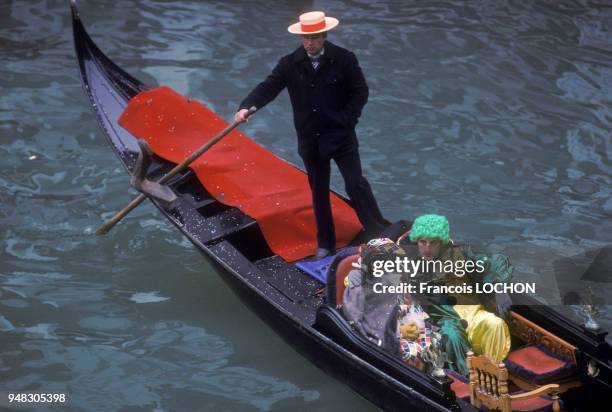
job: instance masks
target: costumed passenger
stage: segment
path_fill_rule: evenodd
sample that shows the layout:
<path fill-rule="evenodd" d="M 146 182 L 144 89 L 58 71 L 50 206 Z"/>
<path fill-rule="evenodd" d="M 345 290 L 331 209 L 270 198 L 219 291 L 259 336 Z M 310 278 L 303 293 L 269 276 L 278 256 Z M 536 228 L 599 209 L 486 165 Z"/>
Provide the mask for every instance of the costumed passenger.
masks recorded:
<path fill-rule="evenodd" d="M 405 304 L 402 293 L 385 292 L 379 293 L 374 292 L 374 284 L 380 284 L 380 288 L 399 285 L 401 278 L 400 274 L 392 272 L 386 272 L 381 276 L 376 276 L 373 267 L 375 261 L 393 261 L 398 257 L 402 258 L 406 255 L 403 250 L 389 238 L 372 239 L 360 248 L 360 257 L 355 269 L 350 272 L 345 279 L 345 288 L 342 305 L 345 316 L 351 325 L 362 335 L 389 353 L 399 357 L 406 363 L 423 370 L 425 366 L 421 358 L 421 353 L 431 344 L 432 329 L 430 324 L 427 320 L 428 316 L 419 304 Z"/>
<path fill-rule="evenodd" d="M 485 354 L 498 361 L 504 360 L 510 349 L 510 335 L 508 327 L 502 317 L 506 317 L 511 304 L 507 294 L 494 294 L 495 305 L 491 305 L 491 297 L 473 293 L 464 294 L 442 294 L 413 296 L 416 300 L 421 302 L 434 325 L 438 326 L 443 339 L 443 347 L 451 364 L 451 368 L 464 375 L 468 374 L 466 355 L 470 348 L 477 354 Z M 503 282 L 509 281 L 513 270 L 507 258 L 502 255 L 493 255 L 489 257 L 472 253 L 469 249 L 454 245 L 449 237 L 449 223 L 445 216 L 431 214 L 418 217 L 409 232 L 397 240 L 410 260 L 441 261 L 441 265 L 427 265 L 434 270 L 420 272 L 413 280 L 420 282 L 427 281 L 434 285 L 459 286 Z M 459 276 L 456 268 L 465 267 L 467 261 L 473 262 L 474 271 Z M 443 272 L 444 264 L 449 261 L 454 263 L 455 273 Z M 494 307 L 497 315 L 485 309 L 484 304 Z"/>
<path fill-rule="evenodd" d="M 389 293 L 376 293 L 373 289 L 375 284 L 380 283 L 385 286 L 397 286 L 400 282 L 400 275 L 396 273 L 386 273 L 380 277 L 375 277 L 373 267 L 374 261 L 385 260 L 395 260 L 396 256 L 404 256 L 404 251 L 391 240 L 386 238 L 370 240 L 367 244 L 360 246 L 360 263 L 356 264 L 356 268 L 350 271 L 345 280 L 345 289 L 343 297 L 343 312 L 350 324 L 362 335 L 385 350 L 395 355 L 399 355 L 399 351 L 396 329 L 399 307 L 397 294 Z"/>

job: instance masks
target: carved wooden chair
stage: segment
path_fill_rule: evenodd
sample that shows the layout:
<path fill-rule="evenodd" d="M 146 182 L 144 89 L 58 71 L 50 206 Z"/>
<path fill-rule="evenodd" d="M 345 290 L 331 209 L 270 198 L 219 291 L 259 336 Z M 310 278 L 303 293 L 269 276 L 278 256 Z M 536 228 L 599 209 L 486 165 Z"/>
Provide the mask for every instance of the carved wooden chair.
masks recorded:
<path fill-rule="evenodd" d="M 496 363 L 486 355 L 475 356 L 473 352 L 468 352 L 467 361 L 470 372 L 469 380 L 470 388 L 470 400 L 473 405 L 479 408 L 484 406 L 491 410 L 498 410 L 502 412 L 542 410 L 546 408 L 555 412 L 560 412 L 558 395 L 559 385 L 555 384 L 546 385 L 534 390 L 510 395 L 508 391 L 508 371 L 503 363 Z M 552 394 L 549 399 L 541 395 Z"/>

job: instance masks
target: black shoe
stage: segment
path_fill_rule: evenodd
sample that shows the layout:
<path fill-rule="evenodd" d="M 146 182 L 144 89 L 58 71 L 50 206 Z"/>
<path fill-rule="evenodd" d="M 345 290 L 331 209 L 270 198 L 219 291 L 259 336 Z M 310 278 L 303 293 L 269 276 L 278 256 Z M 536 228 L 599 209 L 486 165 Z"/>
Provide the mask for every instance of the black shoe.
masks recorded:
<path fill-rule="evenodd" d="M 316 251 L 315 255 L 315 259 L 322 259 L 330 255 L 331 253 L 332 252 L 328 249 L 324 248 L 318 248 Z"/>

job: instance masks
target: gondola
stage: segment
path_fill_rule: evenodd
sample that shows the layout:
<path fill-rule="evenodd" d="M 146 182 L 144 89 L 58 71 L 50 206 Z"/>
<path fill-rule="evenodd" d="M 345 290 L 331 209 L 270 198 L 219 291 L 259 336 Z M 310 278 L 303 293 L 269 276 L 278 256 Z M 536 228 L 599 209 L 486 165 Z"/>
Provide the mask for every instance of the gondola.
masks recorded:
<path fill-rule="evenodd" d="M 478 411 L 467 399 L 456 396 L 449 379 L 437 379 L 405 364 L 358 336 L 335 308 L 333 284 L 327 285 L 327 293 L 321 293 L 323 285 L 271 251 L 255 221 L 237 209 L 222 204 L 206 191 L 192 171 L 188 170 L 167 183 L 179 198 L 171 208 L 151 199 L 165 217 L 171 222 L 212 262 L 223 279 L 238 296 L 291 345 L 328 374 L 347 384 L 359 394 L 385 410 Z M 132 97 L 150 88 L 120 68 L 99 49 L 87 33 L 80 19 L 74 0 L 71 5 L 76 56 L 86 94 L 108 141 L 128 173 L 133 173 L 139 151 L 138 140 L 118 124 L 118 119 Z M 583 410 L 596 410 L 612 388 L 611 350 L 602 333 L 592 333 L 545 306 L 530 305 L 526 297 L 512 308 L 515 316 L 573 346 L 578 387 L 568 391 L 566 406 Z M 174 165 L 156 157 L 148 177 L 156 181 Z M 356 238 L 353 245 L 361 240 Z"/>

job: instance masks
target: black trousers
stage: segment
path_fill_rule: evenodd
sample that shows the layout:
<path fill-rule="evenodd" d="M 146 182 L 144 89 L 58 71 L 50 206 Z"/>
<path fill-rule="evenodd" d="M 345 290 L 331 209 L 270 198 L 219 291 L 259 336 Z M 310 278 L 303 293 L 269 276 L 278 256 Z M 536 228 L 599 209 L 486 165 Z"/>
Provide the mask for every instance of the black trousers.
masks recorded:
<path fill-rule="evenodd" d="M 367 233 L 372 236 L 376 236 L 384 230 L 388 225 L 380 211 L 369 184 L 363 174 L 358 149 L 354 148 L 340 153 L 332 157 L 337 165 L 345 183 L 345 189 L 360 221 Z M 312 195 L 313 205 L 317 228 L 317 239 L 319 247 L 334 250 L 336 242 L 335 231 L 330 201 L 330 166 L 331 158 L 320 157 L 321 156 L 302 156 L 307 173 Z"/>

